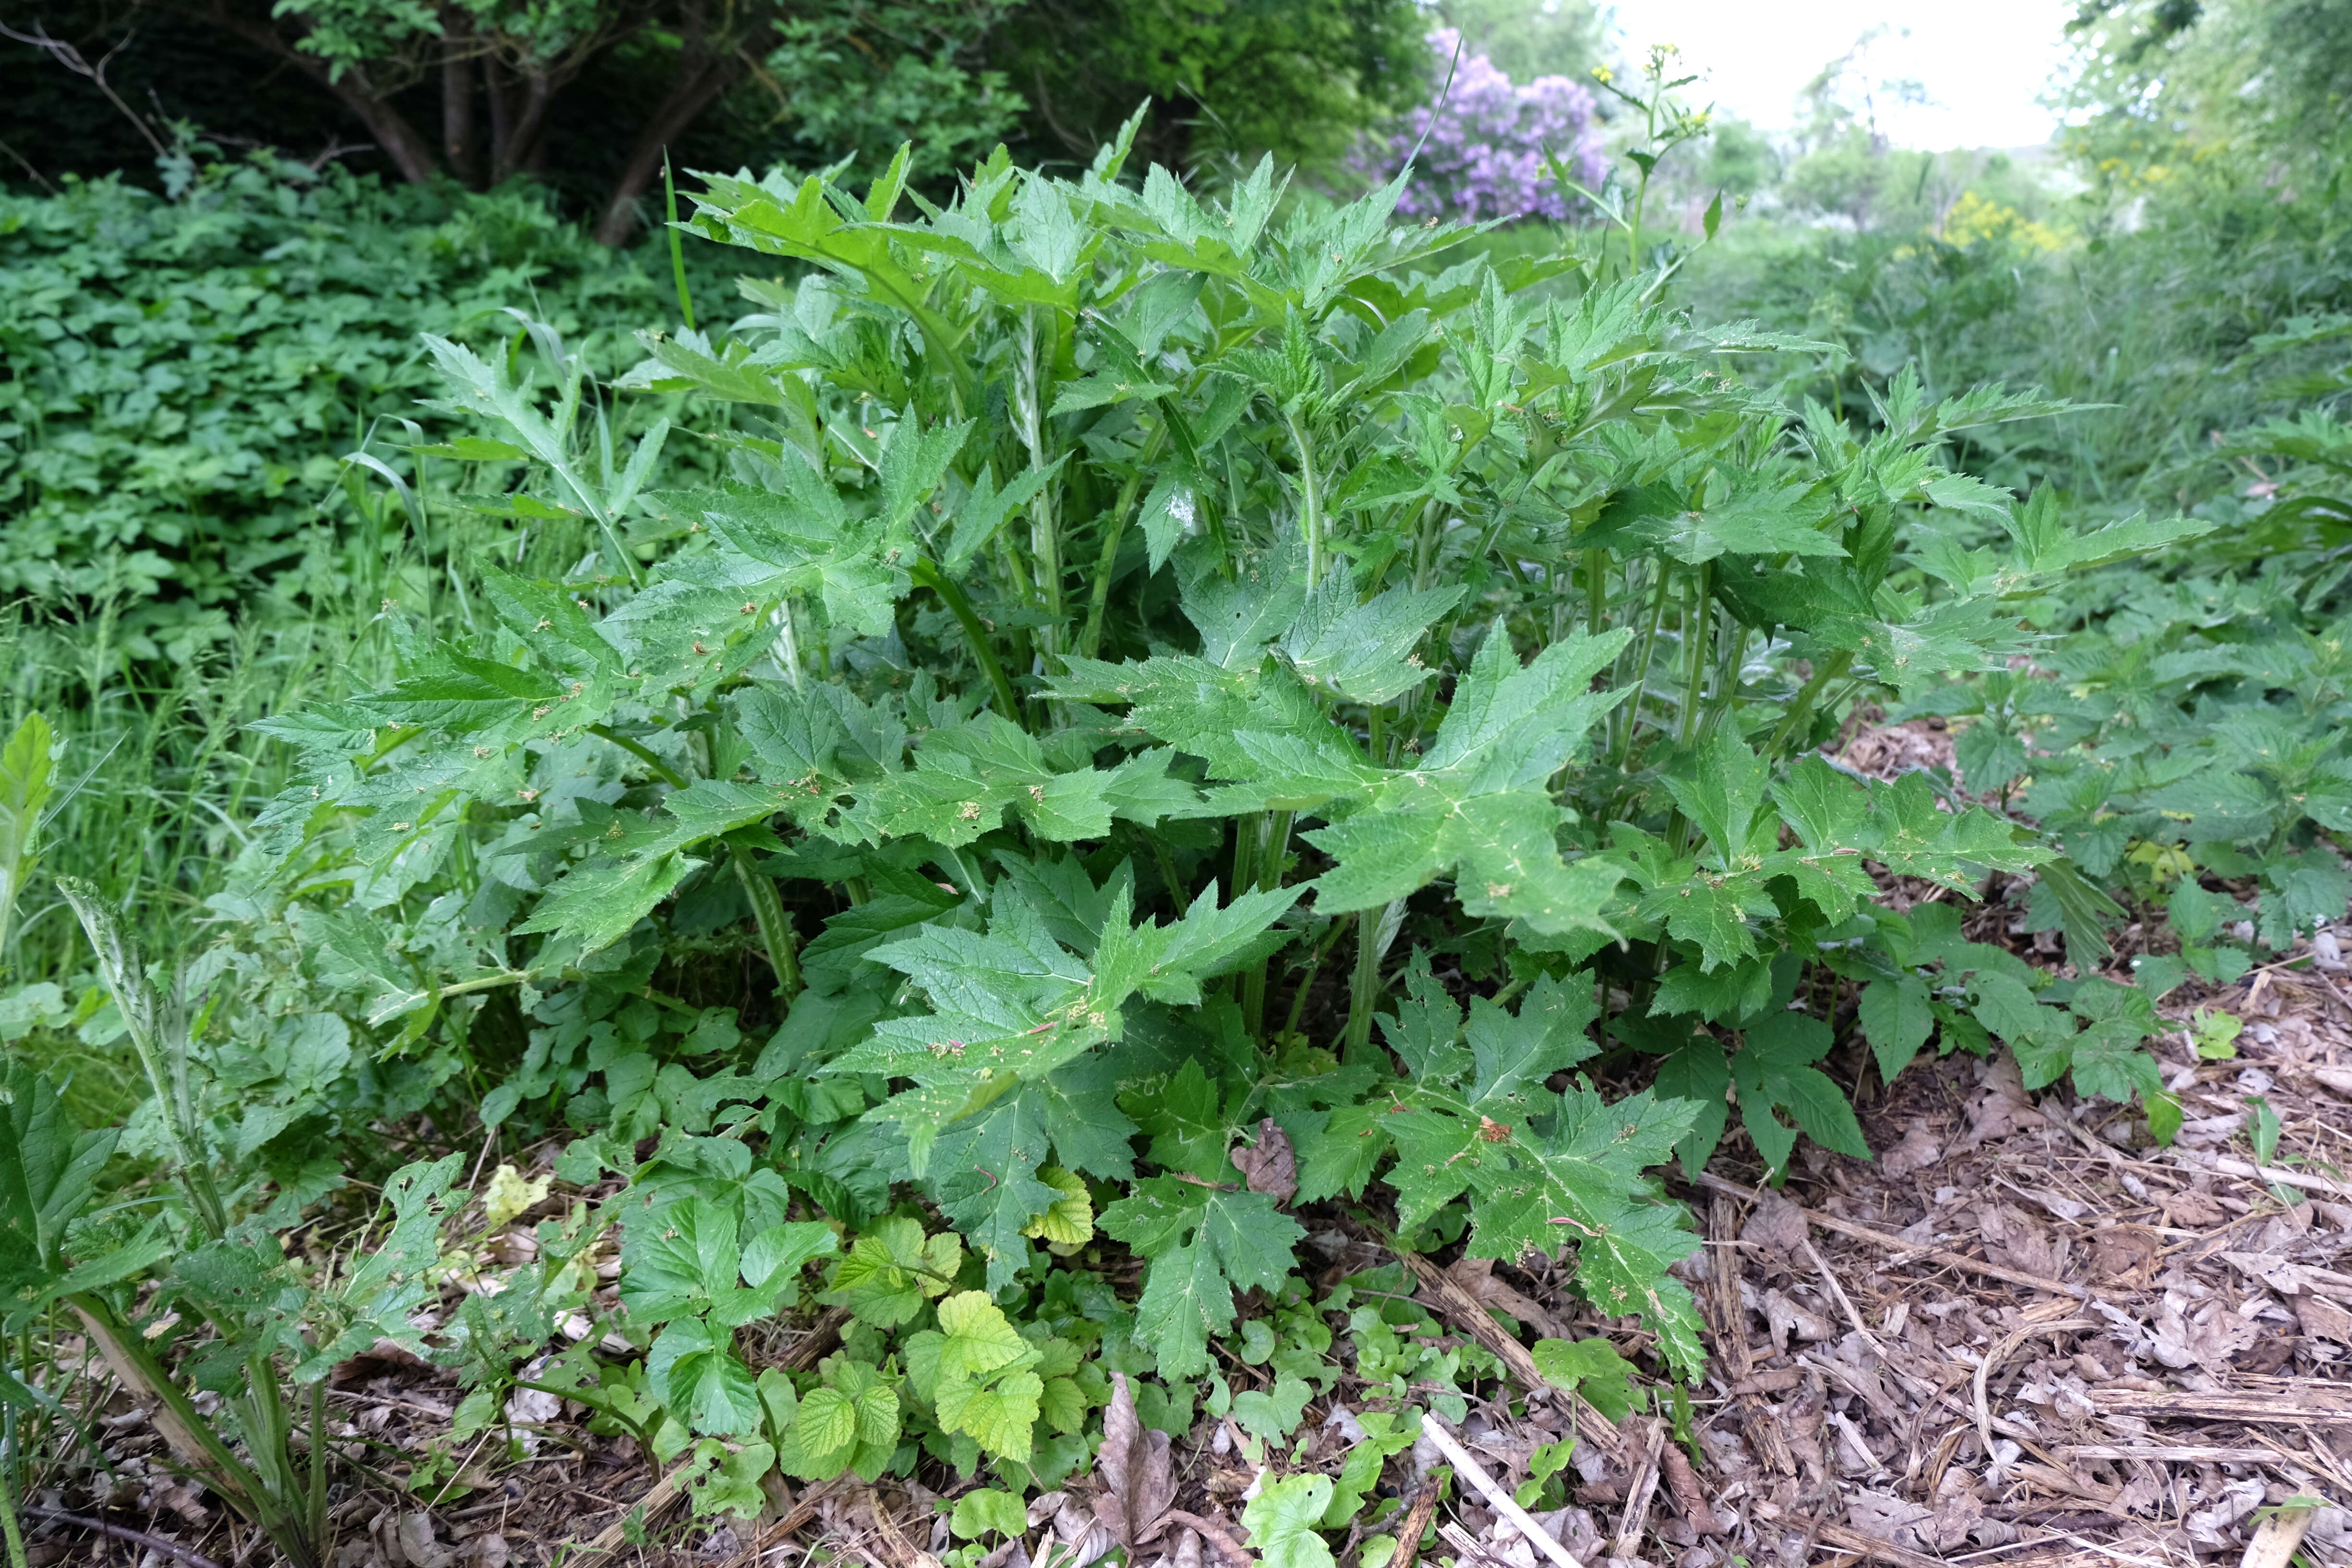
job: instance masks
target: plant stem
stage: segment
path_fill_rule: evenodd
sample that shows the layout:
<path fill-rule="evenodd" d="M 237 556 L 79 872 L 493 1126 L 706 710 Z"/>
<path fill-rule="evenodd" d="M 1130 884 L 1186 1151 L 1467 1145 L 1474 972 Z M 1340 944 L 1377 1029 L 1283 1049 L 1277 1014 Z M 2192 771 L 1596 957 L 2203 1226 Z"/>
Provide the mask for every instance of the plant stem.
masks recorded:
<path fill-rule="evenodd" d="M 803 671 L 793 605 L 789 598 L 780 605 L 780 636 L 782 659 L 787 678 L 795 692 L 803 690 Z"/>
<path fill-rule="evenodd" d="M 972 651 L 991 683 L 1003 716 L 1025 729 L 1032 728 L 1007 674 L 989 641 L 987 631 L 960 587 L 928 559 L 918 559 L 909 574 L 914 582 L 933 590 L 962 626 Z M 1058 615 L 1058 592 L 1054 604 L 1055 614 Z"/>
<path fill-rule="evenodd" d="M 1684 689 L 1678 721 L 1678 742 L 1687 746 L 1696 732 L 1698 715 L 1703 703 L 1710 617 L 1708 594 L 1710 565 L 1704 562 L 1697 566 L 1690 582 L 1684 625 L 1685 664 Z"/>
<path fill-rule="evenodd" d="M 696 331 L 696 322 L 683 258 L 681 235 L 677 226 L 678 217 L 677 197 L 668 153 L 665 148 L 663 158 L 663 178 L 668 231 L 668 238 L 676 291 L 684 325 L 688 331 Z"/>
<path fill-rule="evenodd" d="M 643 762 L 657 779 L 673 789 L 688 788 L 688 781 L 649 748 L 635 738 L 621 734 L 602 723 L 588 725 L 588 731 L 626 751 Z"/>
<path fill-rule="evenodd" d="M 1343 1060 L 1351 1060 L 1370 1046 L 1374 1007 L 1384 988 L 1381 985 L 1381 929 L 1402 901 L 1397 900 L 1385 906 L 1366 909 L 1357 913 L 1358 944 L 1344 1042 Z"/>
<path fill-rule="evenodd" d="M 1622 771 L 1628 763 L 1640 721 L 1640 710 L 1645 698 L 1654 646 L 1662 619 L 1671 575 L 1661 560 L 1654 565 L 1657 577 L 1643 633 L 1637 644 L 1633 698 L 1618 710 L 1624 714 L 1624 727 L 1612 757 L 1613 764 Z"/>
<path fill-rule="evenodd" d="M 1111 513 L 1094 580 L 1089 612 L 1077 650 L 1082 657 L 1094 658 L 1099 647 L 1114 570 L 1126 523 L 1142 480 L 1160 453 L 1168 430 L 1164 421 L 1148 441 L 1136 467 L 1124 484 Z"/>
<path fill-rule="evenodd" d="M 1260 890 L 1271 890 L 1280 885 L 1293 819 L 1291 811 L 1277 811 L 1265 819 L 1256 858 L 1255 880 Z M 1244 972 L 1241 1000 L 1244 1030 L 1254 1038 L 1261 1038 L 1268 976 L 1269 959 L 1261 959 Z M 1237 875 L 1236 891 L 1240 891 L 1240 880 Z"/>
<path fill-rule="evenodd" d="M 289 1513 L 252 1470 L 236 1456 L 186 1395 L 169 1377 L 138 1334 L 118 1320 L 111 1308 L 97 1297 L 79 1295 L 65 1298 L 128 1393 L 152 1406 L 150 1419 L 181 1462 L 246 1519 L 265 1531 L 295 1568 L 317 1568 L 319 1558 L 301 1518 Z"/>
<path fill-rule="evenodd" d="M 1310 440 L 1295 416 L 1285 414 L 1286 421 L 1298 451 L 1301 467 L 1302 525 L 1307 550 L 1307 574 L 1310 588 L 1320 580 L 1322 553 L 1322 520 L 1313 447 Z"/>
<path fill-rule="evenodd" d="M 1727 653 L 1719 668 L 1717 691 L 1709 701 L 1704 716 L 1698 739 L 1704 741 L 1712 735 L 1722 719 L 1735 704 L 1738 694 L 1740 671 L 1744 664 L 1745 651 L 1751 636 L 1751 629 L 1744 626 L 1733 625 L 1728 629 L 1730 634 Z"/>
<path fill-rule="evenodd" d="M 1830 682 L 1843 674 L 1853 659 L 1851 652 L 1838 652 L 1819 665 L 1792 700 L 1781 722 L 1776 729 L 1767 748 L 1768 759 L 1781 756 L 1801 724 L 1808 718 L 1821 692 Z"/>
<path fill-rule="evenodd" d="M 308 1435 L 310 1466 L 309 1532 L 323 1552 L 332 1547 L 326 1463 L 327 1436 L 326 1417 L 326 1378 L 312 1384 Z"/>
<path fill-rule="evenodd" d="M 796 961 L 794 933 L 773 879 L 757 868 L 751 852 L 740 845 L 730 845 L 732 866 L 750 900 L 765 951 L 774 973 L 780 997 L 788 1004 L 803 988 Z"/>
<path fill-rule="evenodd" d="M 17 1509 L 16 1489 L 13 1474 L 16 1465 L 15 1443 L 11 1442 L 8 1454 L 0 1457 L 0 1532 L 5 1532 L 9 1568 L 29 1568 Z M 10 1425 L 13 1437 L 14 1421 Z"/>
<path fill-rule="evenodd" d="M 1328 952 L 1345 929 L 1348 922 L 1335 919 L 1324 938 L 1316 947 L 1296 989 L 1284 1026 L 1277 1037 L 1297 1034 L 1312 984 Z"/>
<path fill-rule="evenodd" d="M 1627 233 L 1627 278 L 1633 277 L 1638 268 L 1638 250 L 1652 164 L 1638 164 L 1640 177 Z M 1662 72 L 1654 80 L 1645 112 L 1644 149 L 1655 149 L 1657 115 L 1664 90 Z"/>

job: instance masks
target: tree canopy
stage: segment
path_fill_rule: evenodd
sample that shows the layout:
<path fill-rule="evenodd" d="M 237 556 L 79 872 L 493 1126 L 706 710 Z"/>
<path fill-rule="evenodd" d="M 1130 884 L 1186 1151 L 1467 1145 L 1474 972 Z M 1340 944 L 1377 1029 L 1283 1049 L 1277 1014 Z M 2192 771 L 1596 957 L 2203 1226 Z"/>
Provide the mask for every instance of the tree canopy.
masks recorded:
<path fill-rule="evenodd" d="M 914 184 L 940 183 L 1001 141 L 1034 162 L 1082 163 L 1141 101 L 1153 100 L 1140 140 L 1152 158 L 1185 169 L 1271 151 L 1282 159 L 1332 167 L 1358 134 L 1429 90 L 1423 11 L 1407 0 L 76 0 L 0 50 L 0 142 L 17 151 L 16 174 L 90 174 L 143 163 L 181 127 L 223 145 L 271 144 L 297 155 L 347 158 L 415 184 L 443 177 L 481 189 L 525 174 L 554 185 L 613 244 L 636 230 L 663 167 L 824 166 L 847 157 L 876 163 L 903 140 L 915 145 Z"/>

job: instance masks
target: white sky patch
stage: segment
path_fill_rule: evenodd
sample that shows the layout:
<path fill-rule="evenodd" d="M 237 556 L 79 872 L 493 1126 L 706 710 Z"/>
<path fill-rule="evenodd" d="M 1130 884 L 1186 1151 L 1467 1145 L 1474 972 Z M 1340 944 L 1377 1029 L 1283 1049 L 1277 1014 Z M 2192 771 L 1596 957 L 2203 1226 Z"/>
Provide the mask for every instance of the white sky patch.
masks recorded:
<path fill-rule="evenodd" d="M 1866 31 L 1885 25 L 1890 32 L 1872 47 L 1863 68 L 1871 79 L 1916 79 L 1931 101 L 1923 105 L 1879 103 L 1879 124 L 1896 144 L 1925 149 L 2035 146 L 2056 134 L 2060 116 L 2037 101 L 2065 58 L 2063 26 L 2074 7 L 2064 0 L 1816 0 L 1774 5 L 1750 0 L 1622 0 L 1614 18 L 1628 62 L 1642 58 L 1652 43 L 1674 42 L 1704 79 L 1685 91 L 1768 132 L 1786 132 L 1798 121 L 1797 95 L 1825 63 L 1846 53 Z"/>

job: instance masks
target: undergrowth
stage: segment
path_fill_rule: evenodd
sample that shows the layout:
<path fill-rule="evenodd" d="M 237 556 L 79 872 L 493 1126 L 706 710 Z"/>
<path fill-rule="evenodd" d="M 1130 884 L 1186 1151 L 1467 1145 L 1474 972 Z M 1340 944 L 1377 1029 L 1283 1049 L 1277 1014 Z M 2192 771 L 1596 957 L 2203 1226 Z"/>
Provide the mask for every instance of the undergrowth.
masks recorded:
<path fill-rule="evenodd" d="M 2223 982 L 2345 907 L 2340 428 L 2315 415 L 2239 443 L 2287 457 L 2267 533 L 1990 483 L 1967 465 L 2063 401 L 1903 371 L 1819 396 L 1789 364 L 1849 365 L 1833 345 L 1753 323 L 1694 325 L 1631 245 L 1486 258 L 1467 227 L 1394 225 L 1395 184 L 1346 206 L 1292 197 L 1266 165 L 1207 204 L 1119 143 L 1076 180 L 984 162 L 944 209 L 903 189 L 904 158 L 869 189 L 712 177 L 681 231 L 740 258 L 743 314 L 721 327 L 707 289 L 620 374 L 529 311 L 502 348 L 428 336 L 439 400 L 346 476 L 352 513 L 407 552 L 341 594 L 335 630 L 263 636 L 165 680 L 28 621 L 14 636 L 20 728 L 0 767 L 0 834 L 21 984 L 0 1017 L 52 1075 L 11 1067 L 0 1180 L 11 1315 L 9 1486 L 90 1459 L 75 1426 L 96 1372 L 48 1355 L 69 1314 L 194 1472 L 299 1563 L 330 1556 L 322 1379 L 381 1340 L 457 1371 L 467 1397 L 405 1485 L 446 1499 L 524 1389 L 559 1393 L 688 1478 L 698 1511 L 758 1512 L 772 1477 L 952 1477 L 961 1564 L 1104 1441 L 1228 1417 L 1262 1461 L 1287 1447 L 1343 1355 L 1370 1391 L 1343 1473 L 1271 1477 L 1243 1524 L 1302 1566 L 1331 1560 L 1318 1531 L 1385 1521 L 1381 1467 L 1501 1370 L 1485 1352 L 1419 1338 L 1402 1270 L 1320 1279 L 1308 1222 L 1421 1250 L 1552 1268 L 1618 1335 L 1538 1343 L 1537 1364 L 1608 1415 L 1701 1372 L 1697 1314 L 1673 1267 L 1697 1245 L 1661 1175 L 1739 1139 L 1776 1180 L 1802 1140 L 1868 1158 L 1833 1052 L 1892 1080 L 1922 1051 L 2013 1052 L 2028 1081 L 2127 1105 L 2158 1141 L 2179 1117 L 2144 1041 L 2187 976 Z M 1965 720 L 1952 772 L 1861 778 L 1823 752 L 1864 708 Z M 2055 969 L 1968 934 L 1959 908 L 2000 878 L 2073 960 Z M 757 1353 L 765 1326 L 838 1308 L 840 1348 L 812 1368 Z M 2162 905 L 2177 948 L 2105 966 L 2116 926 Z M 151 928 L 145 900 L 202 911 Z"/>

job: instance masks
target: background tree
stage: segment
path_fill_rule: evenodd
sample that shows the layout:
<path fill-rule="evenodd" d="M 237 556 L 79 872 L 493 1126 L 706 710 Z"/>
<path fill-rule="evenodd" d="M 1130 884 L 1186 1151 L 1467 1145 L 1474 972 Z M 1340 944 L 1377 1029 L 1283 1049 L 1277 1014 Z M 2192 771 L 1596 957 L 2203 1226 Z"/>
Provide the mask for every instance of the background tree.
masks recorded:
<path fill-rule="evenodd" d="M 2190 185 L 2179 207 L 2252 186 L 2290 201 L 2300 185 L 2325 186 L 2340 166 L 2347 141 L 2347 109 L 2352 109 L 2352 0 L 2086 0 L 2070 29 L 2079 50 L 2065 100 L 2082 120 L 2072 147 L 2105 194 L 2131 200 L 2184 176 Z"/>
<path fill-rule="evenodd" d="M 1154 111 L 1138 137 L 1138 159 L 1196 172 L 1270 151 L 1278 159 L 1328 170 L 1363 130 L 1426 94 L 1425 13 L 1411 0 L 1030 0 L 992 36 L 988 58 L 1036 110 L 1028 129 L 1033 143 L 1015 151 L 1045 162 L 1087 162 L 1143 98 L 1154 100 Z"/>
<path fill-rule="evenodd" d="M 1180 8 L 1159 0 L 69 0 L 58 8 L 11 13 L 10 25 L 26 39 L 52 38 L 85 63 L 105 61 L 116 104 L 37 45 L 0 45 L 0 156 L 43 177 L 147 168 L 179 122 L 222 146 L 268 145 L 380 170 L 412 184 L 444 177 L 481 189 L 523 174 L 549 184 L 611 244 L 635 232 L 667 149 L 677 167 L 815 166 L 916 143 L 915 182 L 936 184 L 1002 139 L 1030 159 L 1082 160 L 1146 97 L 1156 100 L 1142 139 L 1153 156 L 1184 168 L 1270 150 L 1284 159 L 1332 167 L 1360 130 L 1427 90 L 1414 0 L 1215 0 Z"/>
<path fill-rule="evenodd" d="M 1497 69 L 1516 81 L 1528 82 L 1545 76 L 1558 76 L 1580 82 L 1588 78 L 1592 68 L 1606 61 L 1610 55 L 1607 17 L 1586 0 L 1441 0 L 1435 8 L 1446 25 L 1457 30 L 1471 49 L 1486 56 Z"/>

